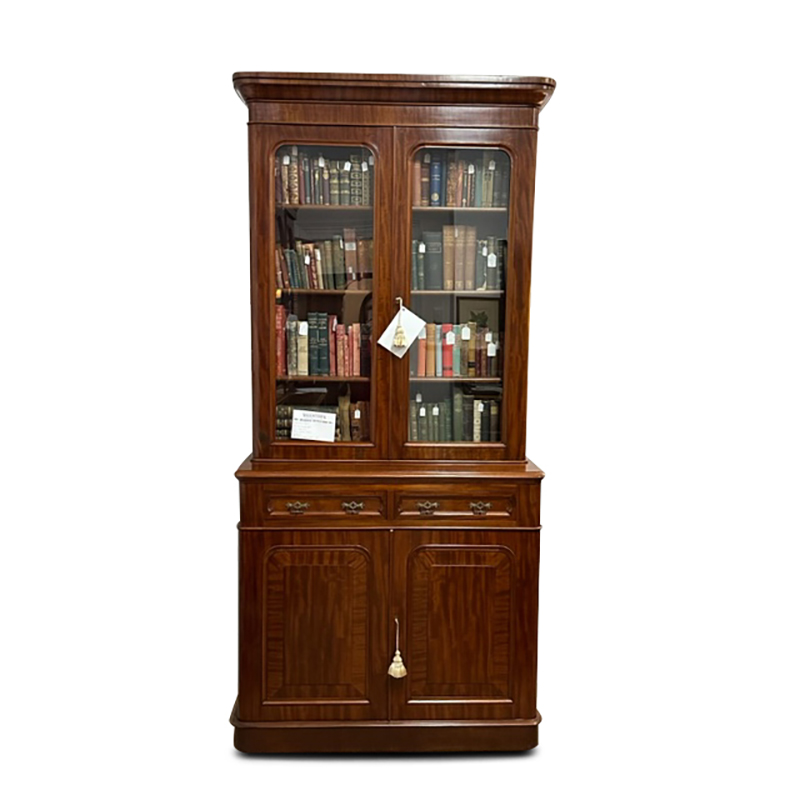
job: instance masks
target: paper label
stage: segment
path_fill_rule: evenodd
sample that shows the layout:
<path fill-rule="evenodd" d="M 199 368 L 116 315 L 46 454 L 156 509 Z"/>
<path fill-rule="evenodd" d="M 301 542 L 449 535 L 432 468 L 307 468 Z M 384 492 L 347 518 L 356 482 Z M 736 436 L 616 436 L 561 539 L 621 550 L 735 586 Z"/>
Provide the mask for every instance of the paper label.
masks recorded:
<path fill-rule="evenodd" d="M 490 343 L 487 347 L 487 357 L 491 358 L 496 356 L 497 347 L 495 343 Z"/>
<path fill-rule="evenodd" d="M 320 156 L 318 161 L 319 167 L 324 167 L 325 165 L 325 161 L 324 157 Z"/>
<path fill-rule="evenodd" d="M 368 160 L 370 166 L 374 165 L 374 156 L 370 155 Z"/>
<path fill-rule="evenodd" d="M 475 168 L 474 164 L 469 164 L 468 169 L 468 174 L 474 174 L 475 172 Z"/>
<path fill-rule="evenodd" d="M 308 321 L 299 321 L 298 335 L 303 336 L 308 336 Z"/>
<path fill-rule="evenodd" d="M 394 317 L 380 337 L 377 343 L 401 359 L 407 352 L 425 326 L 425 321 L 419 317 L 407 308 L 403 307 Z M 394 339 L 398 324 L 402 324 L 405 337 L 405 344 L 400 347 L 394 345 Z"/>
<path fill-rule="evenodd" d="M 360 409 L 356 409 L 354 412 L 354 419 L 360 419 L 361 417 L 361 413 Z"/>
<path fill-rule="evenodd" d="M 432 408 L 432 412 L 433 416 L 439 416 L 439 407 L 437 406 L 435 406 Z"/>
<path fill-rule="evenodd" d="M 455 333 L 451 331 L 450 331 L 446 334 L 445 339 L 445 341 L 447 345 L 454 345 L 455 343 Z"/>
<path fill-rule="evenodd" d="M 486 246 L 485 245 L 482 249 L 481 253 L 483 257 L 487 256 L 488 252 L 488 247 Z"/>
<path fill-rule="evenodd" d="M 426 246 L 424 243 L 420 243 L 418 248 L 418 252 L 424 254 L 426 251 Z"/>
<path fill-rule="evenodd" d="M 362 167 L 361 165 L 362 171 L 363 172 L 368 172 L 369 168 L 369 166 L 366 162 L 362 162 Z"/>
<path fill-rule="evenodd" d="M 479 402 L 478 406 L 478 410 L 481 412 L 483 412 L 484 408 L 484 404 L 483 402 Z"/>
<path fill-rule="evenodd" d="M 304 258 L 304 261 L 306 265 L 310 265 L 311 261 L 311 258 L 309 254 L 306 254 Z"/>
<path fill-rule="evenodd" d="M 350 242 L 345 242 L 344 248 L 348 251 L 356 251 L 357 249 L 357 244 L 358 243 L 349 241 Z"/>
<path fill-rule="evenodd" d="M 430 163 L 431 159 L 431 157 L 430 153 L 426 153 L 424 156 L 423 161 L 423 163 Z"/>
<path fill-rule="evenodd" d="M 282 161 L 283 165 L 289 165 L 291 160 L 289 155 L 284 155 Z"/>
<path fill-rule="evenodd" d="M 417 337 L 421 340 L 426 340 L 427 336 L 427 332 L 425 327 L 424 326 Z"/>
<path fill-rule="evenodd" d="M 292 416 L 291 438 L 295 439 L 334 442 L 335 436 L 337 414 L 331 413 L 294 409 Z"/>
<path fill-rule="evenodd" d="M 350 161 L 346 161 L 344 165 L 344 170 L 349 172 L 350 171 L 352 166 Z"/>
<path fill-rule="evenodd" d="M 469 341 L 471 334 L 471 329 L 466 325 L 462 326 L 461 335 L 462 340 Z"/>
<path fill-rule="evenodd" d="M 493 253 L 488 255 L 487 266 L 493 268 L 497 266 L 497 255 Z"/>
<path fill-rule="evenodd" d="M 291 155 L 297 156 L 298 154 L 298 150 L 297 146 L 292 146 L 291 151 Z"/>
<path fill-rule="evenodd" d="M 492 159 L 489 163 L 489 169 L 490 171 L 494 171 L 496 167 L 495 161 L 493 160 Z"/>
<path fill-rule="evenodd" d="M 487 331 L 485 335 L 485 341 L 488 342 L 492 342 L 493 337 L 492 332 L 488 331 Z"/>
<path fill-rule="evenodd" d="M 421 407 L 419 411 L 419 416 L 421 417 L 425 417 L 426 415 L 426 409 L 423 407 Z"/>
<path fill-rule="evenodd" d="M 421 403 L 422 401 L 422 395 L 421 393 L 417 393 L 415 399 L 417 403 Z"/>

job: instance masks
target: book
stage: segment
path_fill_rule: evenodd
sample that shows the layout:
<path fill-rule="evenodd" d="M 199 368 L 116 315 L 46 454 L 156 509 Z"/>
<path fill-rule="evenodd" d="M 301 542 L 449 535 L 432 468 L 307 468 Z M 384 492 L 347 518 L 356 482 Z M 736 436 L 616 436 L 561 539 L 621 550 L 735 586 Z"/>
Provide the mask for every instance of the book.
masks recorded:
<path fill-rule="evenodd" d="M 454 207 L 458 205 L 456 200 L 457 180 L 457 156 L 455 151 L 449 151 L 445 168 L 445 202 L 448 207 Z"/>
<path fill-rule="evenodd" d="M 421 168 L 422 156 L 419 152 L 414 159 L 412 167 L 412 206 L 417 207 L 421 206 L 421 194 L 422 190 L 421 183 Z"/>
<path fill-rule="evenodd" d="M 453 356 L 454 342 L 453 325 L 449 323 L 441 324 L 442 354 L 442 377 L 453 377 Z"/>
<path fill-rule="evenodd" d="M 309 333 L 307 321 L 299 321 L 297 325 L 297 376 L 309 376 Z"/>
<path fill-rule="evenodd" d="M 337 342 L 336 338 L 337 318 L 335 315 L 329 315 L 328 320 L 328 375 L 333 376 L 338 375 L 337 354 Z"/>
<path fill-rule="evenodd" d="M 425 270 L 426 260 L 425 256 L 426 250 L 426 246 L 424 242 L 419 242 L 417 250 L 417 289 L 422 290 L 426 290 Z"/>
<path fill-rule="evenodd" d="M 317 312 L 308 312 L 308 357 L 309 361 L 308 368 L 308 374 L 313 376 L 323 374 L 320 372 L 319 357 L 319 336 Z"/>
<path fill-rule="evenodd" d="M 419 243 L 416 239 L 411 242 L 411 288 L 413 292 L 418 289 L 417 259 L 418 247 Z"/>
<path fill-rule="evenodd" d="M 432 377 L 436 375 L 436 360 L 435 356 L 436 350 L 435 339 L 436 341 L 436 325 L 433 323 L 426 323 L 426 355 L 425 376 Z"/>
<path fill-rule="evenodd" d="M 468 367 L 467 374 L 468 377 L 477 377 L 476 366 L 477 325 L 474 321 L 467 324 L 469 329 L 468 354 L 468 359 L 467 363 Z"/>
<path fill-rule="evenodd" d="M 338 411 L 339 423 L 341 427 L 341 441 L 351 441 L 350 420 L 350 396 L 347 394 L 338 398 Z"/>
<path fill-rule="evenodd" d="M 358 269 L 357 246 L 356 233 L 354 228 L 345 228 L 343 232 L 344 250 L 344 258 L 346 278 L 347 283 L 358 281 Z"/>
<path fill-rule="evenodd" d="M 459 323 L 453 326 L 454 343 L 452 349 L 452 361 L 453 377 L 461 377 L 461 363 L 462 335 L 462 327 Z"/>
<path fill-rule="evenodd" d="M 491 400 L 490 403 L 489 441 L 496 442 L 500 442 L 500 427 L 499 422 L 500 418 L 499 413 L 499 404 L 496 400 Z"/>
<path fill-rule="evenodd" d="M 361 327 L 360 323 L 354 323 L 351 327 L 352 331 L 351 336 L 352 362 L 352 376 L 361 376 L 361 361 L 360 357 L 361 353 Z"/>
<path fill-rule="evenodd" d="M 298 152 L 296 147 L 292 147 L 288 157 L 289 159 L 289 202 L 296 205 L 300 203 L 299 185 L 300 180 Z"/>
<path fill-rule="evenodd" d="M 346 341 L 346 332 L 345 325 L 337 323 L 335 331 L 336 343 L 336 375 L 340 377 L 347 377 L 345 353 Z"/>
<path fill-rule="evenodd" d="M 276 322 L 276 350 L 277 372 L 278 376 L 287 374 L 286 353 L 286 333 L 287 311 L 285 306 L 278 304 L 276 307 L 276 312 L 275 316 Z"/>
<path fill-rule="evenodd" d="M 412 399 L 409 406 L 409 441 L 418 441 L 419 434 L 418 429 L 418 424 L 417 405 L 416 401 Z"/>
<path fill-rule="evenodd" d="M 435 334 L 435 377 L 443 377 L 442 348 L 442 325 L 437 324 L 434 326 Z"/>
<path fill-rule="evenodd" d="M 476 286 L 476 242 L 477 230 L 475 226 L 465 226 L 464 259 L 464 290 L 474 290 Z"/>
<path fill-rule="evenodd" d="M 342 236 L 334 236 L 332 244 L 333 256 L 333 267 L 334 289 L 345 289 L 347 280 L 345 261 L 344 241 Z"/>
<path fill-rule="evenodd" d="M 440 155 L 433 155 L 430 164 L 430 206 L 435 207 L 441 206 L 442 178 L 442 165 Z"/>
<path fill-rule="evenodd" d="M 461 441 L 473 441 L 474 427 L 473 423 L 474 407 L 474 400 L 466 394 L 463 399 L 463 408 L 462 413 L 463 419 L 462 436 Z"/>
<path fill-rule="evenodd" d="M 421 172 L 421 187 L 420 206 L 425 207 L 430 206 L 430 174 L 431 154 L 426 152 L 422 157 Z"/>
<path fill-rule="evenodd" d="M 497 245 L 495 237 L 488 237 L 487 242 L 486 277 L 486 290 L 498 290 L 498 272 L 497 268 L 498 264 Z"/>
<path fill-rule="evenodd" d="M 329 186 L 330 204 L 336 206 L 340 205 L 339 182 L 339 176 L 338 161 L 331 161 L 329 168 Z"/>
<path fill-rule="evenodd" d="M 483 402 L 475 398 L 472 402 L 473 408 L 473 421 L 472 442 L 481 442 L 481 421 L 483 406 Z"/>
<path fill-rule="evenodd" d="M 424 231 L 422 234 L 422 239 L 425 246 L 424 256 L 425 282 L 425 288 L 431 290 L 441 290 L 444 288 L 443 283 L 443 246 L 442 241 L 443 237 L 441 231 Z"/>
<path fill-rule="evenodd" d="M 319 312 L 317 316 L 318 336 L 318 345 L 319 351 L 318 356 L 319 374 L 325 376 L 330 376 L 331 374 L 329 335 L 329 325 L 328 314 L 324 312 Z"/>
<path fill-rule="evenodd" d="M 340 204 L 347 206 L 351 205 L 350 186 L 350 175 L 351 165 L 347 162 L 342 162 L 340 167 L 339 176 L 339 186 Z"/>
<path fill-rule="evenodd" d="M 297 337 L 298 319 L 295 314 L 288 314 L 286 324 L 287 338 L 287 375 L 293 376 L 298 374 L 298 348 Z"/>
<path fill-rule="evenodd" d="M 367 376 L 371 375 L 372 330 L 371 316 L 368 321 L 360 324 L 360 367 L 362 376 Z"/>
<path fill-rule="evenodd" d="M 419 403 L 418 425 L 419 437 L 419 441 L 430 441 L 429 435 L 428 416 L 428 409 L 426 405 L 422 403 Z"/>
<path fill-rule="evenodd" d="M 456 282 L 456 274 L 455 269 L 456 257 L 455 253 L 456 245 L 455 237 L 457 229 L 455 225 L 444 225 L 442 231 L 443 265 L 443 288 L 448 291 L 459 288 Z"/>
<path fill-rule="evenodd" d="M 480 437 L 480 441 L 486 442 L 490 441 L 490 401 L 481 401 L 481 414 Z"/>
<path fill-rule="evenodd" d="M 465 287 L 465 255 L 466 233 L 466 226 L 459 225 L 455 227 L 455 246 L 454 250 L 455 264 L 455 290 L 459 291 L 463 291 Z"/>
<path fill-rule="evenodd" d="M 492 207 L 493 197 L 495 163 L 488 151 L 485 151 L 483 162 L 483 180 L 482 203 L 482 207 Z"/>
<path fill-rule="evenodd" d="M 464 398 L 462 390 L 455 386 L 453 393 L 453 410 L 452 429 L 454 441 L 463 441 L 463 408 Z"/>
<path fill-rule="evenodd" d="M 426 342 L 427 332 L 427 326 L 422 328 L 418 337 L 416 344 L 417 349 L 416 354 L 416 377 L 426 377 L 426 370 L 427 348 Z"/>

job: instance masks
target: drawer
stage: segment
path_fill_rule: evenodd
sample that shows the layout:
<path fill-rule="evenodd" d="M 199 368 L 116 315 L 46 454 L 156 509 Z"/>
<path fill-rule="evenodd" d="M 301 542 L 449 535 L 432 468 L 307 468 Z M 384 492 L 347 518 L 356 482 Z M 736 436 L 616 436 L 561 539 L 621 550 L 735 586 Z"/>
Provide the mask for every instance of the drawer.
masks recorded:
<path fill-rule="evenodd" d="M 512 523 L 517 519 L 516 487 L 512 487 L 501 491 L 489 492 L 472 490 L 458 493 L 443 492 L 439 493 L 418 492 L 398 493 L 395 497 L 395 516 L 405 521 L 430 520 L 488 520 L 495 524 L 499 522 Z"/>
<path fill-rule="evenodd" d="M 288 493 L 264 494 L 262 498 L 261 511 L 266 518 L 277 519 L 301 519 L 312 518 L 329 520 L 334 519 L 344 519 L 363 518 L 384 519 L 386 515 L 386 505 L 384 496 L 380 493 L 366 494 L 354 493 L 330 494 Z"/>

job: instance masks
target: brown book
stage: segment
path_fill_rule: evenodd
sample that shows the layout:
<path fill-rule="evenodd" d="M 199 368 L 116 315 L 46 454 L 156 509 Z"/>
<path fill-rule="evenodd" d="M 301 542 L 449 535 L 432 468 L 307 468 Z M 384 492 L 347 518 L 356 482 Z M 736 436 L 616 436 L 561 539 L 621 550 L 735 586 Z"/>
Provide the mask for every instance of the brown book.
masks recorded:
<path fill-rule="evenodd" d="M 293 147 L 289 159 L 289 196 L 291 204 L 296 205 L 300 204 L 300 197 L 299 192 L 300 180 L 297 148 Z"/>
<path fill-rule="evenodd" d="M 468 325 L 464 324 L 462 327 L 462 335 L 460 343 L 461 350 L 459 364 L 459 373 L 462 378 L 468 376 L 469 343 L 469 340 L 463 339 L 463 330 L 469 330 Z"/>
<path fill-rule="evenodd" d="M 346 395 L 338 398 L 339 420 L 341 431 L 341 441 L 351 441 L 350 418 L 350 412 L 351 404 L 349 395 Z"/>
<path fill-rule="evenodd" d="M 425 372 L 426 376 L 435 376 L 436 372 L 435 361 L 435 343 L 436 327 L 435 323 L 426 323 L 426 363 Z"/>
<path fill-rule="evenodd" d="M 465 254 L 466 232 L 466 226 L 462 225 L 457 225 L 455 232 L 455 291 L 463 291 L 465 288 Z"/>
<path fill-rule="evenodd" d="M 467 168 L 468 172 L 467 199 L 467 206 L 474 207 L 475 203 L 475 164 L 469 164 Z"/>
<path fill-rule="evenodd" d="M 477 241 L 476 239 L 477 231 L 475 226 L 466 226 L 465 241 L 464 249 L 465 255 L 464 278 L 464 290 L 475 290 L 476 247 Z"/>
<path fill-rule="evenodd" d="M 422 190 L 421 185 L 421 168 L 422 156 L 419 152 L 414 159 L 412 169 L 412 206 L 417 207 L 421 205 L 421 194 Z"/>
<path fill-rule="evenodd" d="M 443 228 L 443 286 L 444 290 L 449 290 L 458 289 L 457 280 L 455 270 L 455 253 L 456 243 L 455 239 L 456 231 L 456 227 L 452 225 L 445 225 Z"/>
<path fill-rule="evenodd" d="M 468 360 L 467 362 L 468 368 L 467 377 L 477 377 L 476 366 L 476 356 L 477 334 L 477 324 L 474 322 L 470 322 L 468 326 L 470 331 L 470 336 L 468 350 Z"/>
<path fill-rule="evenodd" d="M 344 324 L 339 323 L 336 327 L 335 340 L 336 338 L 336 375 L 340 377 L 347 377 L 345 352 L 346 340 L 346 332 Z"/>
<path fill-rule="evenodd" d="M 278 289 L 289 288 L 284 281 L 284 275 L 281 264 L 281 251 L 279 247 L 275 247 L 276 285 Z"/>
<path fill-rule="evenodd" d="M 478 343 L 479 345 L 476 361 L 476 369 L 479 377 L 488 377 L 487 345 L 488 345 L 487 337 L 491 335 L 491 332 L 485 328 L 480 330 Z"/>
<path fill-rule="evenodd" d="M 357 242 L 357 272 L 359 280 L 367 277 L 371 277 L 371 266 L 369 263 L 369 254 L 368 241 L 365 239 L 359 239 Z"/>
<path fill-rule="evenodd" d="M 327 323 L 328 327 L 329 366 L 329 375 L 334 376 L 339 374 L 337 368 L 337 344 L 335 328 L 336 328 L 337 318 L 335 315 L 329 315 Z"/>
<path fill-rule="evenodd" d="M 416 373 L 417 377 L 426 377 L 426 363 L 427 355 L 426 350 L 427 332 L 426 328 L 423 328 L 417 341 L 417 349 L 416 354 L 417 362 Z"/>
<path fill-rule="evenodd" d="M 358 259 L 356 233 L 354 228 L 344 228 L 344 255 L 346 278 L 346 282 L 349 283 L 358 280 Z"/>
<path fill-rule="evenodd" d="M 281 184 L 282 188 L 281 197 L 281 202 L 288 205 L 290 202 L 290 179 L 289 174 L 290 156 L 287 154 L 281 157 L 281 164 L 280 168 L 281 174 Z"/>
<path fill-rule="evenodd" d="M 446 205 L 450 207 L 454 207 L 458 205 L 457 200 L 457 179 L 458 181 L 456 154 L 451 151 L 448 156 L 447 163 L 446 186 Z"/>
<path fill-rule="evenodd" d="M 430 153 L 425 153 L 422 158 L 421 169 L 421 178 L 420 183 L 421 187 L 420 206 L 426 207 L 430 205 Z"/>
<path fill-rule="evenodd" d="M 361 376 L 360 354 L 361 348 L 361 328 L 360 323 L 353 323 L 351 327 L 350 338 L 351 352 L 352 376 Z"/>

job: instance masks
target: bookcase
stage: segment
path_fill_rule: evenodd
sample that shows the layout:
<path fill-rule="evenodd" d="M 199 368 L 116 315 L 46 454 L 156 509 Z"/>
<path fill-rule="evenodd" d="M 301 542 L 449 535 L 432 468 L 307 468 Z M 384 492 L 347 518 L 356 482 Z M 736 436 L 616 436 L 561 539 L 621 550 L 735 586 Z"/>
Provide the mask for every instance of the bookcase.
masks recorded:
<path fill-rule="evenodd" d="M 541 471 L 525 454 L 534 182 L 539 114 L 556 87 L 550 78 L 280 73 L 235 73 L 234 88 L 248 108 L 250 208 L 253 428 L 252 453 L 235 473 L 240 485 L 238 697 L 231 716 L 235 747 L 244 752 L 477 751 L 529 749 L 539 743 L 536 689 Z M 377 344 L 382 334 L 395 328 L 397 314 L 421 318 L 421 331 L 402 354 Z"/>

